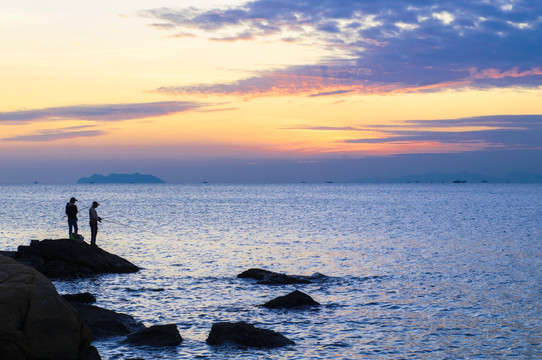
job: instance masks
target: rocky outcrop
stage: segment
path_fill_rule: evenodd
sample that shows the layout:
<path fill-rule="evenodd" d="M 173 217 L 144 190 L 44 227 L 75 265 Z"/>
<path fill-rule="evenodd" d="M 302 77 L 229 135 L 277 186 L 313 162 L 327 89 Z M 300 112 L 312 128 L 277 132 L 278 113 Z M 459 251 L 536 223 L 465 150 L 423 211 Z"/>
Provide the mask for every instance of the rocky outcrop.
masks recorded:
<path fill-rule="evenodd" d="M 54 278 L 78 275 L 86 275 L 100 273 L 131 273 L 136 272 L 140 269 L 128 261 L 116 255 L 110 253 L 98 247 L 94 247 L 84 242 L 82 243 L 67 239 L 60 239 L 58 240 L 32 240 L 29 246 L 19 246 L 17 252 L 13 256 L 16 260 L 31 266 L 41 272 L 46 276 Z"/>
<path fill-rule="evenodd" d="M 84 319 L 90 328 L 96 339 L 100 339 L 115 336 L 125 336 L 133 332 L 145 329 L 145 326 L 141 323 L 135 320 L 132 316 L 106 309 L 101 308 L 96 306 L 78 302 L 69 302 L 78 311 L 80 316 Z"/>
<path fill-rule="evenodd" d="M 297 290 L 284 296 L 278 297 L 262 305 L 263 307 L 276 309 L 277 308 L 289 308 L 287 309 L 305 307 L 319 306 L 320 304 L 313 299 L 313 298 L 306 294 Z"/>
<path fill-rule="evenodd" d="M 100 359 L 97 350 L 90 345 L 93 338 L 91 331 L 71 305 L 58 294 L 51 281 L 34 269 L 30 268 L 4 256 L 0 256 L 0 359 L 61 359 L 65 360 L 74 359 Z"/>
<path fill-rule="evenodd" d="M 295 275 L 288 275 L 280 273 L 270 271 L 262 269 L 252 268 L 245 271 L 236 276 L 239 278 L 250 278 L 258 280 L 258 284 L 276 285 L 293 284 L 305 284 L 312 283 L 319 279 L 325 278 L 325 276 L 321 274 L 315 274 L 311 276 Z"/>
<path fill-rule="evenodd" d="M 96 298 L 91 294 L 87 292 L 83 293 L 73 294 L 64 294 L 61 296 L 65 299 L 70 302 L 87 303 L 87 304 L 96 302 Z"/>
<path fill-rule="evenodd" d="M 134 345 L 145 345 L 158 347 L 167 346 L 178 346 L 183 340 L 175 324 L 168 324 L 166 325 L 156 325 L 128 335 L 124 342 Z"/>
<path fill-rule="evenodd" d="M 265 348 L 273 348 L 296 344 L 294 342 L 279 333 L 271 330 L 256 328 L 254 325 L 243 322 L 233 323 L 222 322 L 213 324 L 211 331 L 206 341 L 209 345 L 221 345 L 225 343 L 233 343 L 241 346 Z"/>

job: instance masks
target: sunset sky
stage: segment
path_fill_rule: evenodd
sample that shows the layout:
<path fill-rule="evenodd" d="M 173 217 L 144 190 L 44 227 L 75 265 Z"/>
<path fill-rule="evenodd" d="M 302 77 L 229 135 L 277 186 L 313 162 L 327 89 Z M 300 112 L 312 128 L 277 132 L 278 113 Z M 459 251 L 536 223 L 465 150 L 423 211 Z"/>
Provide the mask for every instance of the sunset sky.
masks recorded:
<path fill-rule="evenodd" d="M 238 182 L 350 180 L 367 177 L 389 177 L 415 173 L 469 171 L 495 176 L 512 172 L 542 172 L 542 2 L 537 0 L 372 1 L 350 0 L 208 0 L 119 0 L 115 1 L 22 0 L 0 2 L 0 183 L 74 183 L 79 177 L 115 172 L 155 174 L 170 183 L 211 181 Z"/>

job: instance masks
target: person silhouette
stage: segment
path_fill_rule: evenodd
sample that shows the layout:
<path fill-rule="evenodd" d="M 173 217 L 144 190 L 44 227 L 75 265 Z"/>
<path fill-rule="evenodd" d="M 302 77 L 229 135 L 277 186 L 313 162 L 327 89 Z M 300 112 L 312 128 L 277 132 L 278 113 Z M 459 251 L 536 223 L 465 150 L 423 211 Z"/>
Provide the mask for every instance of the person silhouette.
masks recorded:
<path fill-rule="evenodd" d="M 78 226 L 77 222 L 78 220 L 77 216 L 78 212 L 78 209 L 74 202 L 78 201 L 73 196 L 68 203 L 67 202 L 65 212 L 68 218 L 69 236 L 70 240 L 72 237 L 72 233 L 74 234 L 78 234 Z"/>
<path fill-rule="evenodd" d="M 99 205 L 99 203 L 95 201 L 94 201 L 92 205 L 89 210 L 89 223 L 91 230 L 91 246 L 97 246 L 96 243 L 96 238 L 98 230 L 98 222 L 101 222 L 102 220 L 98 215 L 96 209 Z"/>

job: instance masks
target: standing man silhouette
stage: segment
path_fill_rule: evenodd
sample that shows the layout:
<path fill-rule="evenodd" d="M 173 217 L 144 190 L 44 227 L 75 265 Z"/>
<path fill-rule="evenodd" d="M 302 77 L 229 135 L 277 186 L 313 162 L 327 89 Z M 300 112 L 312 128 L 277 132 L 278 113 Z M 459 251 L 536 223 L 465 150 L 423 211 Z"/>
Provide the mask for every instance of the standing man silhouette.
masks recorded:
<path fill-rule="evenodd" d="M 66 206 L 65 212 L 68 217 L 69 236 L 70 240 L 72 236 L 72 233 L 77 234 L 78 234 L 78 226 L 77 221 L 78 221 L 77 217 L 78 209 L 75 203 L 78 200 L 73 197 L 72 197 L 69 202 Z"/>
<path fill-rule="evenodd" d="M 96 209 L 99 205 L 99 203 L 95 201 L 94 201 L 90 209 L 89 210 L 89 219 L 90 219 L 89 223 L 91 230 L 91 246 L 96 246 L 96 238 L 98 230 L 98 222 L 101 222 L 102 220 L 98 215 Z"/>

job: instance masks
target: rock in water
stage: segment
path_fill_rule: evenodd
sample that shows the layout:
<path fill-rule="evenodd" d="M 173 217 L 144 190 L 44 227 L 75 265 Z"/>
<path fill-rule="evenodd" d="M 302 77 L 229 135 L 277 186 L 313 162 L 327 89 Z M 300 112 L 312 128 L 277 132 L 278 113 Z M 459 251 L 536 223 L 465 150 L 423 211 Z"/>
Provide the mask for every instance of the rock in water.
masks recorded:
<path fill-rule="evenodd" d="M 92 333 L 73 307 L 59 295 L 51 281 L 34 269 L 19 263 L 4 256 L 0 256 L 0 359 L 100 359 L 98 352 L 90 344 L 93 339 Z"/>
<path fill-rule="evenodd" d="M 95 337 L 98 339 L 114 336 L 124 336 L 136 331 L 142 330 L 146 327 L 141 323 L 135 320 L 132 316 L 99 307 L 78 302 L 71 302 L 70 304 L 78 311 L 80 316 L 85 320 Z"/>
<path fill-rule="evenodd" d="M 238 278 L 250 278 L 258 280 L 263 280 L 266 276 L 276 274 L 278 273 L 262 269 L 255 268 L 251 268 L 237 275 Z"/>
<path fill-rule="evenodd" d="M 84 275 L 100 273 L 131 273 L 139 271 L 138 267 L 126 260 L 97 247 L 93 247 L 86 243 L 79 243 L 75 241 L 67 239 L 61 239 L 57 240 L 44 240 L 40 241 L 32 240 L 30 246 L 19 246 L 15 259 L 32 266 L 45 275 L 51 277 L 63 277 L 77 275 Z"/>
<path fill-rule="evenodd" d="M 178 346 L 183 340 L 175 324 L 168 324 L 166 325 L 156 325 L 146 329 L 131 334 L 123 341 L 135 345 L 146 345 L 159 347 L 164 346 Z"/>
<path fill-rule="evenodd" d="M 243 322 L 231 323 L 222 322 L 213 324 L 211 331 L 206 341 L 209 345 L 221 345 L 227 342 L 230 342 L 241 346 L 267 348 L 272 348 L 295 344 L 294 342 L 277 332 L 271 330 L 256 328 L 254 325 Z"/>
<path fill-rule="evenodd" d="M 306 294 L 297 290 L 284 296 L 278 297 L 262 305 L 263 307 L 270 308 L 294 308 L 298 307 L 319 306 L 320 304 L 313 299 L 313 298 Z"/>
<path fill-rule="evenodd" d="M 258 280 L 258 284 L 276 285 L 293 284 L 303 284 L 312 283 L 312 278 L 310 277 L 299 275 L 288 275 L 284 274 L 256 268 L 252 268 L 247 270 L 242 273 L 237 275 L 238 278 L 250 278 Z"/>
<path fill-rule="evenodd" d="M 96 298 L 91 294 L 87 292 L 83 293 L 73 294 L 64 294 L 61 296 L 69 302 L 87 303 L 87 304 L 96 302 Z"/>

